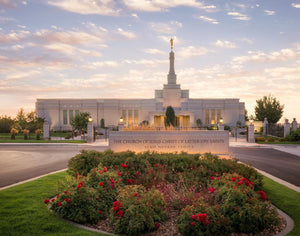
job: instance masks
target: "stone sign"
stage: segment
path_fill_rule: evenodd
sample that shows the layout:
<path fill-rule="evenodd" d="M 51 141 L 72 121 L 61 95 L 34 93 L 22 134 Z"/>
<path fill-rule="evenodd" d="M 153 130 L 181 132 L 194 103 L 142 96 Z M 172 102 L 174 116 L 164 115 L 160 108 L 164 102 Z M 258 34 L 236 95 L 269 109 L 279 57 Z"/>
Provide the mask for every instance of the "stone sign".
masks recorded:
<path fill-rule="evenodd" d="M 198 131 L 131 131 L 111 132 L 109 138 L 109 145 L 110 149 L 117 152 L 130 150 L 135 152 L 154 151 L 161 153 L 164 152 L 181 152 L 181 151 L 189 153 L 201 153 L 210 152 L 216 154 L 224 154 L 228 153 L 229 145 L 229 138 L 228 131 L 203 131 Z"/>

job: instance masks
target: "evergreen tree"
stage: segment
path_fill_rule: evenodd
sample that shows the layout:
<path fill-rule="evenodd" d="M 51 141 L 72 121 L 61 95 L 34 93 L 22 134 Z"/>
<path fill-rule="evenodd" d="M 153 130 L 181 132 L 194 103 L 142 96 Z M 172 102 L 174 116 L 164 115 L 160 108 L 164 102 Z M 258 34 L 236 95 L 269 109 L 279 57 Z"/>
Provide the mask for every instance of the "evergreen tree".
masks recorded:
<path fill-rule="evenodd" d="M 171 107 L 173 106 L 168 106 L 166 110 L 166 116 L 165 123 L 165 127 L 175 126 L 175 112 L 173 108 Z"/>
<path fill-rule="evenodd" d="M 90 113 L 86 112 L 80 112 L 79 114 L 74 117 L 71 121 L 71 127 L 72 125 L 73 129 L 77 129 L 78 131 L 82 131 L 80 132 L 86 131 L 87 127 L 89 121 L 88 120 L 90 116 Z"/>

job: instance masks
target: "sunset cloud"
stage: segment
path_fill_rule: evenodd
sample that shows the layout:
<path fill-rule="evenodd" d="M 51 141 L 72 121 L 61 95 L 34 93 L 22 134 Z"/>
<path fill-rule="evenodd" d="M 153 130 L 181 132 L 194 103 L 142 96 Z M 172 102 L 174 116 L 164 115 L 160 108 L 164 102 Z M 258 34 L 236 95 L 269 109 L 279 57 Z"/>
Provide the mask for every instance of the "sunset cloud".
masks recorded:
<path fill-rule="evenodd" d="M 215 19 L 204 16 L 199 16 L 195 18 L 200 19 L 206 22 L 208 22 L 212 24 L 219 24 L 219 22 Z"/>

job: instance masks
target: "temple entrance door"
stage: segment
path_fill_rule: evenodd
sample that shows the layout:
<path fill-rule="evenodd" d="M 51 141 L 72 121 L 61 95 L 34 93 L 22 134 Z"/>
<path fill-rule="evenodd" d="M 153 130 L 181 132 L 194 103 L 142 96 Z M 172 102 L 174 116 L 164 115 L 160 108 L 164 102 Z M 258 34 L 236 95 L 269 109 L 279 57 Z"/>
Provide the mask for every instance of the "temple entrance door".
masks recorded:
<path fill-rule="evenodd" d="M 180 127 L 180 122 L 181 124 L 180 120 L 180 116 L 176 116 L 175 119 L 175 127 Z"/>
<path fill-rule="evenodd" d="M 190 127 L 190 116 L 186 115 L 187 116 L 182 116 L 182 127 L 186 128 Z"/>

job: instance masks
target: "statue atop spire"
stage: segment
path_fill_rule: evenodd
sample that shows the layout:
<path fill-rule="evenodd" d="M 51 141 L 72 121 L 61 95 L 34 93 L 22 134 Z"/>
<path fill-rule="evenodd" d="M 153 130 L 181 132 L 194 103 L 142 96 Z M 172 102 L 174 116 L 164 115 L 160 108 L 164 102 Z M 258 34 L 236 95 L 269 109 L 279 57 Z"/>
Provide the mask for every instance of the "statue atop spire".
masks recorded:
<path fill-rule="evenodd" d="M 173 50 L 173 43 L 174 39 L 172 37 L 170 40 L 171 46 L 171 50 Z"/>

